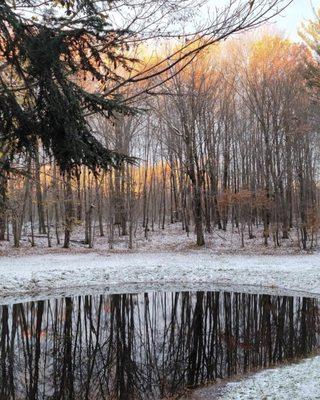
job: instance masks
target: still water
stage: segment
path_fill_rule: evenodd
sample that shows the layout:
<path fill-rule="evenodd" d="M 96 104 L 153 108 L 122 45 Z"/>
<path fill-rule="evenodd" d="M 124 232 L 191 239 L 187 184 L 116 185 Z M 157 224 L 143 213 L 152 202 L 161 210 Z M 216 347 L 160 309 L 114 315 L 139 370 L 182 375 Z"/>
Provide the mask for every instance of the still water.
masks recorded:
<path fill-rule="evenodd" d="M 62 298 L 0 306 L 0 400 L 72 399 L 79 400 L 118 399 L 122 400 L 141 399 L 158 399 L 177 395 L 184 392 L 186 388 L 194 387 L 219 378 L 225 378 L 257 368 L 265 368 L 276 363 L 305 356 L 316 350 L 320 342 L 320 328 L 319 299 L 222 292 L 150 292 L 140 294 L 94 295 Z"/>

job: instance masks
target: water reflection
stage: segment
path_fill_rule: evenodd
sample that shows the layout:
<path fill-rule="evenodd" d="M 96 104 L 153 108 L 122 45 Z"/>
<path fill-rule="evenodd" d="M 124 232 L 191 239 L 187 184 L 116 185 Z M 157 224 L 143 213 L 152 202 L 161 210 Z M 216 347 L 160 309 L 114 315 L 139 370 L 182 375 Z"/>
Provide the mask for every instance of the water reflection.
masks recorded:
<path fill-rule="evenodd" d="M 184 292 L 180 293 L 153 293 L 100 296 L 84 296 L 26 303 L 0 307 L 1 326 L 0 331 L 0 399 L 77 399 L 118 399 L 122 400 L 141 399 L 157 399 L 182 392 L 187 387 L 198 385 L 219 378 L 224 378 L 259 367 L 263 367 L 295 357 L 304 356 L 314 350 L 319 341 L 319 301 L 314 299 L 220 292 Z"/>

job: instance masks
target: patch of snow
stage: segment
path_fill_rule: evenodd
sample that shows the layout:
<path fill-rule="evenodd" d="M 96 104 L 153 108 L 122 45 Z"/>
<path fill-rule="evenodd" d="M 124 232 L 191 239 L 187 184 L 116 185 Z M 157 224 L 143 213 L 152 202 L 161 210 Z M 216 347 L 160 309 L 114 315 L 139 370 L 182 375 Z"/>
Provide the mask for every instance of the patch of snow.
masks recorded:
<path fill-rule="evenodd" d="M 254 227 L 254 235 L 251 240 L 246 232 L 244 238 L 244 247 L 242 247 L 241 235 L 239 229 L 229 227 L 226 231 L 220 230 L 216 230 L 210 233 L 205 233 L 206 249 L 212 253 L 221 255 L 222 254 L 294 254 L 301 253 L 298 241 L 297 232 L 293 229 L 290 234 L 290 239 L 280 240 L 281 246 L 275 246 L 270 238 L 268 247 L 264 246 L 263 227 Z M 140 225 L 136 230 L 133 241 L 133 246 L 136 252 L 160 252 L 164 251 L 177 252 L 189 251 L 195 249 L 196 237 L 193 231 L 188 234 L 182 230 L 180 223 L 166 224 L 164 231 L 156 225 L 154 231 L 151 230 L 147 232 L 147 238 L 145 238 L 145 231 Z M 128 236 L 120 236 L 117 228 L 114 233 L 113 244 L 113 250 L 109 249 L 109 236 L 99 236 L 99 230 L 96 226 L 94 237 L 94 250 L 88 249 L 88 245 L 84 245 L 84 234 L 85 230 L 83 225 L 76 225 L 72 233 L 71 248 L 73 252 L 83 252 L 85 253 L 95 251 L 112 253 L 115 252 L 131 252 L 128 248 Z M 57 253 L 65 252 L 57 242 L 54 236 L 51 237 L 51 248 L 48 248 L 48 241 L 46 235 L 37 235 L 35 238 L 36 247 L 31 247 L 31 237 L 30 226 L 23 230 L 20 249 L 13 249 L 11 236 L 11 242 L 0 241 L 0 255 L 38 254 Z M 109 230 L 108 226 L 104 226 L 105 232 Z"/>
<path fill-rule="evenodd" d="M 320 254 L 283 256 L 217 255 L 205 250 L 168 253 L 163 252 L 104 254 L 93 253 L 81 254 L 55 254 L 9 257 L 0 257 L 0 294 L 1 302 L 8 301 L 10 296 L 36 296 L 41 294 L 59 291 L 67 292 L 74 289 L 85 290 L 89 287 L 106 288 L 110 291 L 127 291 L 126 285 L 139 286 L 142 290 L 146 287 L 184 287 L 189 289 L 202 287 L 208 290 L 213 290 L 218 287 L 226 287 L 232 290 L 244 291 L 241 285 L 257 292 L 291 293 L 305 295 L 309 293 L 315 297 L 320 297 Z"/>
<path fill-rule="evenodd" d="M 320 356 L 305 360 L 299 363 L 262 371 L 240 381 L 226 384 L 218 394 L 215 387 L 196 390 L 191 398 L 195 400 L 207 400 L 211 399 L 230 400 L 251 400 L 255 399 L 268 400 L 313 400 L 320 399 Z"/>

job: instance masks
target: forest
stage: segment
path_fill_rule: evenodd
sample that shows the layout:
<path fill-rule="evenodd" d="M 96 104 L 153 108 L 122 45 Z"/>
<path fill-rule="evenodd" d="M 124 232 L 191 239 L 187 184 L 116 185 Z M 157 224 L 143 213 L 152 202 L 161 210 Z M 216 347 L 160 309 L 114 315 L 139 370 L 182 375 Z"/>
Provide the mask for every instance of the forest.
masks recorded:
<path fill-rule="evenodd" d="M 302 27 L 299 42 L 292 41 L 272 28 L 259 27 L 291 2 L 270 1 L 234 2 L 216 12 L 214 22 L 182 34 L 167 30 L 167 26 L 187 23 L 194 18 L 189 1 L 173 2 L 146 1 L 131 8 L 127 2 L 107 1 L 99 4 L 89 1 L 46 1 L 36 11 L 37 1 L 0 1 L 0 49 L 0 246 L 41 246 L 70 248 L 75 244 L 93 248 L 98 238 L 105 248 L 113 249 L 120 240 L 129 249 L 135 248 L 139 239 L 147 240 L 154 231 L 173 231 L 178 235 L 192 235 L 196 246 L 206 246 L 208 236 L 215 232 L 228 241 L 228 231 L 237 234 L 240 249 L 257 237 L 264 246 L 282 247 L 286 242 L 297 249 L 310 250 L 317 247 L 320 224 L 319 201 L 319 55 L 320 13 Z M 130 11 L 118 26 L 112 16 L 124 7 Z"/>
<path fill-rule="evenodd" d="M 320 10 L 309 0 L 0 0 L 0 400 L 320 400 Z"/>

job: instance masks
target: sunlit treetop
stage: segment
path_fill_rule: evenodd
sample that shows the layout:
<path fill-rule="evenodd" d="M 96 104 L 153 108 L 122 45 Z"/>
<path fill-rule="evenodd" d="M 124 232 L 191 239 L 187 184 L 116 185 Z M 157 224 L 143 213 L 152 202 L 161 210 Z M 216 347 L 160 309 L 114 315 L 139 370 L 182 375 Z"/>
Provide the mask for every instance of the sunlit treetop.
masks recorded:
<path fill-rule="evenodd" d="M 315 11 L 314 19 L 309 21 L 303 25 L 301 30 L 300 35 L 312 52 L 314 57 L 309 61 L 308 65 L 307 78 L 310 85 L 314 90 L 316 97 L 320 98 L 319 88 L 320 90 L 320 8 L 316 13 Z"/>
<path fill-rule="evenodd" d="M 300 44 L 294 43 L 278 35 L 264 35 L 261 39 L 254 41 L 251 47 L 249 57 L 249 65 L 256 75 L 258 71 L 266 76 L 274 76 L 290 70 L 296 70 L 300 68 L 302 70 L 310 56 L 310 54 L 305 46 Z"/>
<path fill-rule="evenodd" d="M 320 7 L 319 9 L 316 13 L 315 11 L 314 19 L 302 24 L 302 28 L 299 32 L 300 35 L 307 45 L 314 51 L 318 54 L 320 54 Z"/>

